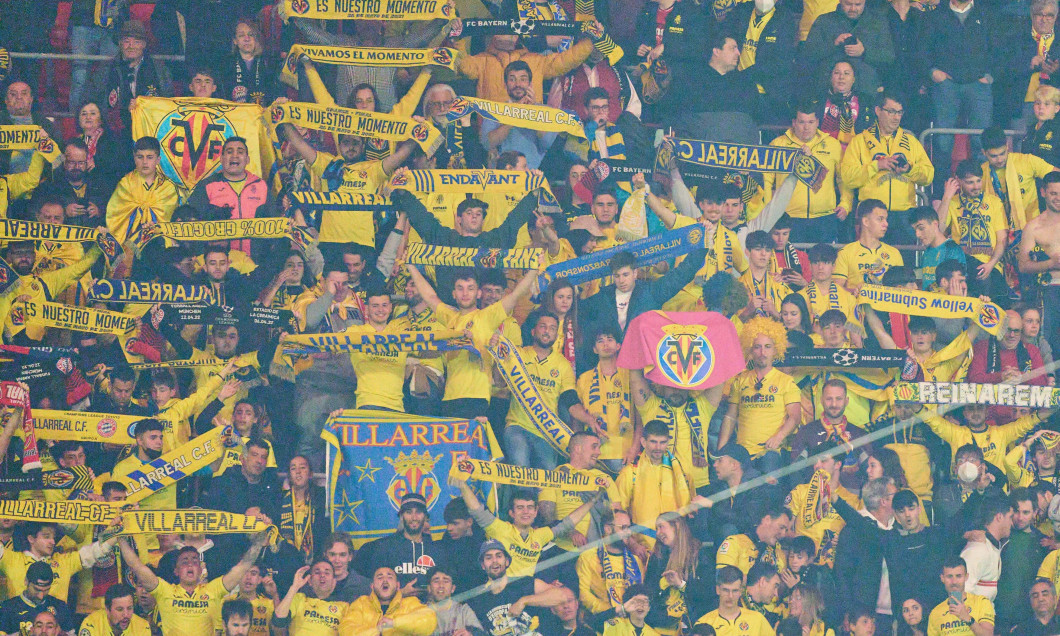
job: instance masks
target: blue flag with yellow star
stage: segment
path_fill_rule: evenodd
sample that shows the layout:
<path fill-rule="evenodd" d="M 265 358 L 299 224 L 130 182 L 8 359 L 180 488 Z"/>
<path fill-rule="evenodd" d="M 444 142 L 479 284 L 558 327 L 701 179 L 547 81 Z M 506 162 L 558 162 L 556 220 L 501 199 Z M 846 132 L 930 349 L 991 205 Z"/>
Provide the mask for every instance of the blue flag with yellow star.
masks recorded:
<path fill-rule="evenodd" d="M 464 456 L 485 460 L 495 460 L 501 457 L 500 448 L 490 426 L 474 420 L 424 417 L 376 410 L 346 410 L 329 418 L 321 434 L 328 447 L 328 491 L 332 531 L 349 533 L 356 548 L 365 542 L 391 534 L 395 530 L 400 502 L 405 493 L 416 492 L 425 498 L 433 525 L 430 530 L 437 537 L 445 528 L 442 510 L 450 500 L 459 496 L 459 490 L 447 484 L 450 467 Z M 496 495 L 494 485 L 488 482 L 474 482 L 481 500 L 495 511 Z"/>

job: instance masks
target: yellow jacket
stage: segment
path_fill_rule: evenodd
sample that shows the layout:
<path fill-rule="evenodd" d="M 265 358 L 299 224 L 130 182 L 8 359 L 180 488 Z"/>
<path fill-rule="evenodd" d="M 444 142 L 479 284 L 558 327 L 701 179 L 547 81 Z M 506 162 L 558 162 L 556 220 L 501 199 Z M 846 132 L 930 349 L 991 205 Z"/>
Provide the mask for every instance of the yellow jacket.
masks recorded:
<path fill-rule="evenodd" d="M 10 201 L 18 198 L 35 189 L 41 180 L 45 159 L 41 153 L 35 152 L 32 157 L 28 170 L 24 172 L 4 175 L 0 175 L 0 219 L 7 218 L 7 211 Z"/>
<path fill-rule="evenodd" d="M 462 55 L 458 57 L 458 70 L 469 78 L 478 80 L 476 95 L 480 98 L 507 103 L 509 98 L 504 84 L 504 69 L 508 64 L 517 60 L 521 60 L 528 64 L 531 70 L 534 95 L 537 103 L 544 103 L 543 80 L 564 75 L 577 67 L 587 59 L 593 48 L 590 40 L 582 38 L 566 51 L 547 54 L 532 53 L 524 49 L 517 49 L 511 52 L 499 51 L 488 51 L 474 55 Z"/>
<path fill-rule="evenodd" d="M 934 179 L 934 167 L 920 143 L 912 133 L 900 128 L 891 136 L 881 139 L 876 125 L 855 136 L 847 148 L 841 164 L 840 179 L 846 187 L 859 190 L 859 201 L 874 198 L 883 201 L 889 211 L 903 211 L 916 206 L 915 185 L 927 186 Z M 902 154 L 911 166 L 909 172 L 900 175 L 887 171 L 880 172 L 876 162 L 877 157 Z"/>
<path fill-rule="evenodd" d="M 796 138 L 791 128 L 771 142 L 771 146 L 786 148 L 800 148 L 805 145 L 810 148 L 811 155 L 820 161 L 827 171 L 826 181 L 816 193 L 805 184 L 799 181 L 785 211 L 790 217 L 804 219 L 821 217 L 832 214 L 837 205 L 836 187 L 839 189 L 838 205 L 842 205 L 848 212 L 852 211 L 853 201 L 853 190 L 845 185 L 840 177 L 840 165 L 843 153 L 840 143 L 834 138 L 818 130 L 810 142 L 805 144 Z M 767 200 L 772 198 L 783 177 L 778 180 L 778 173 L 764 173 L 764 184 Z"/>
<path fill-rule="evenodd" d="M 376 629 L 377 624 L 384 616 L 378 597 L 374 592 L 357 599 L 349 605 L 339 625 L 338 633 L 348 636 L 420 636 L 427 636 L 433 632 L 437 625 L 437 618 L 434 612 L 425 606 L 415 597 L 403 597 L 399 591 L 392 600 L 385 614 L 387 618 L 393 620 L 394 626 L 379 633 Z"/>
<path fill-rule="evenodd" d="M 1009 198 L 1005 206 L 1011 230 L 1022 230 L 1026 223 L 1039 215 L 1039 205 L 1037 187 L 1035 180 L 1043 177 L 1058 168 L 1038 157 L 1030 154 L 1010 152 L 1007 158 L 1004 176 L 1005 183 L 1001 184 Z M 984 194 L 994 195 L 1003 200 L 1002 194 L 995 189 L 993 176 L 988 162 L 982 162 Z M 1018 195 L 1013 195 L 1018 189 Z M 997 180 L 1001 180 L 1000 174 Z"/>

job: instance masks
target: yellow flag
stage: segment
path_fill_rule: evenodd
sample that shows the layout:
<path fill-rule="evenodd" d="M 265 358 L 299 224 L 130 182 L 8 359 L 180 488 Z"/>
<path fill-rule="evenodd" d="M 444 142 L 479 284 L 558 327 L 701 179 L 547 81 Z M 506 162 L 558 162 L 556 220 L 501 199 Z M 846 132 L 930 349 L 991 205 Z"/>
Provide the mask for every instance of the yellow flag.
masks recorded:
<path fill-rule="evenodd" d="M 264 108 L 256 104 L 242 104 L 216 99 L 140 97 L 136 101 L 136 107 L 132 112 L 132 137 L 153 136 L 161 143 L 161 170 L 186 195 L 202 180 L 220 170 L 221 151 L 226 139 L 236 136 L 245 138 L 250 159 L 247 171 L 263 178 L 267 177 L 273 151 L 269 143 L 263 118 Z"/>

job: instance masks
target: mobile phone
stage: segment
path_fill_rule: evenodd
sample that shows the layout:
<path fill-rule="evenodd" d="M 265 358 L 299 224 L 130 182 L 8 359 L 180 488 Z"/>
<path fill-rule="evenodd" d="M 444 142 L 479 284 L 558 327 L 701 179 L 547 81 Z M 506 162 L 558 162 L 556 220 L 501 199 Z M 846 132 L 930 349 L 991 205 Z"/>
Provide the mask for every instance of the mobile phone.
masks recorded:
<path fill-rule="evenodd" d="M 781 272 L 782 276 L 785 277 L 794 276 L 799 274 L 794 270 L 795 269 L 790 268 L 783 268 Z"/>
<path fill-rule="evenodd" d="M 857 44 L 858 40 L 855 36 L 849 35 L 843 42 L 844 47 L 845 46 L 853 45 Z"/>

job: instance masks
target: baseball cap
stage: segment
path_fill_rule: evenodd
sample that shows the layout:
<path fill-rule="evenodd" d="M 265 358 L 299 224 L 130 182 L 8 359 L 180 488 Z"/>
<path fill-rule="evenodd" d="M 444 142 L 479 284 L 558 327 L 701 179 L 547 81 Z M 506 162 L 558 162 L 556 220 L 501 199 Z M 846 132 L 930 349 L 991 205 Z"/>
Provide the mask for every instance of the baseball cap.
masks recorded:
<path fill-rule="evenodd" d="M 735 442 L 729 442 L 715 453 L 715 457 L 729 457 L 737 461 L 743 466 L 747 466 L 750 462 L 750 456 L 748 451 L 741 445 Z"/>
<path fill-rule="evenodd" d="M 422 494 L 411 492 L 402 496 L 401 502 L 399 510 L 399 515 L 408 508 L 419 506 L 424 512 L 428 511 L 426 500 Z"/>
<path fill-rule="evenodd" d="M 493 539 L 483 542 L 479 549 L 479 562 L 481 562 L 487 552 L 493 550 L 499 550 L 504 553 L 507 558 L 511 560 L 510 555 L 503 544 L 500 541 Z"/>
<path fill-rule="evenodd" d="M 45 562 L 38 561 L 31 564 L 27 570 L 26 577 L 26 581 L 30 583 L 46 584 L 50 585 L 54 578 L 54 573 L 50 565 Z"/>

